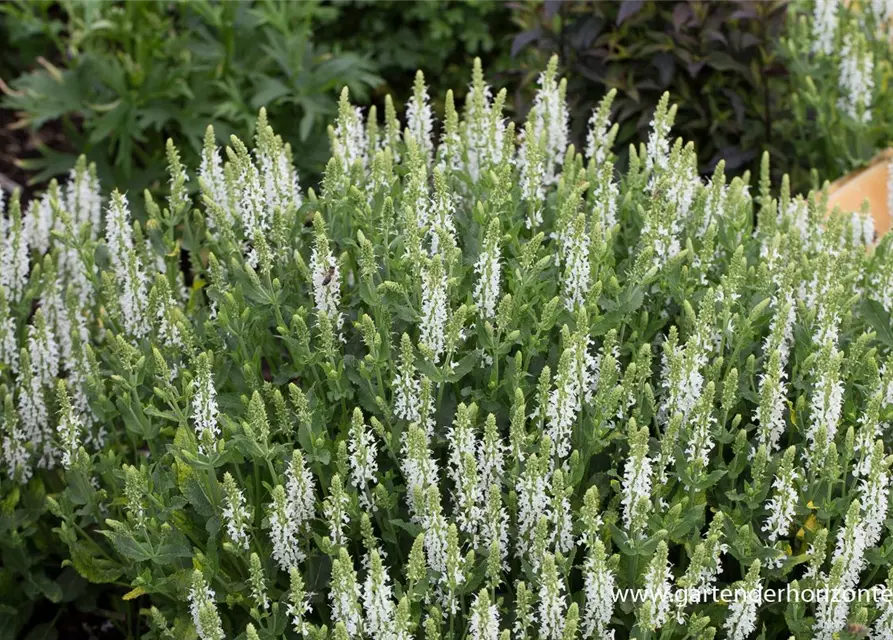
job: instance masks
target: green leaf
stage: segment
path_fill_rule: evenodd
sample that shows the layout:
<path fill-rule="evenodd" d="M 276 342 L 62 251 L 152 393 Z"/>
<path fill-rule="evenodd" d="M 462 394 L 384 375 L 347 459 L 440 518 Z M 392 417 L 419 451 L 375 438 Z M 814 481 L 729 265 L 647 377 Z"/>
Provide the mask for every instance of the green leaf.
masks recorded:
<path fill-rule="evenodd" d="M 80 541 L 70 547 L 70 561 L 64 561 L 63 566 L 68 563 L 83 577 L 92 583 L 97 584 L 115 582 L 123 573 L 123 568 L 117 563 L 102 557 L 94 555 L 91 547 Z"/>
<path fill-rule="evenodd" d="M 888 348 L 893 348 L 893 326 L 891 326 L 891 317 L 880 303 L 875 300 L 869 298 L 864 300 L 863 305 L 863 316 L 865 320 L 869 325 L 877 334 L 879 340 Z"/>

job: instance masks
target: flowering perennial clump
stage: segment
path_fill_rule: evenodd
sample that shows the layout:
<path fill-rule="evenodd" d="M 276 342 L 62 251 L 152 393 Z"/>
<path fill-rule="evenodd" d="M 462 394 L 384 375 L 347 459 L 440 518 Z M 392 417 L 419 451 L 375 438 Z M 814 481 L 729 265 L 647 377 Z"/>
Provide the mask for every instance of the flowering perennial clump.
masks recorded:
<path fill-rule="evenodd" d="M 815 184 L 813 171 L 833 181 L 866 165 L 893 145 L 893 3 L 889 0 L 810 0 L 790 4 L 778 49 L 781 62 L 788 72 L 784 81 L 790 96 L 786 116 L 778 122 L 776 141 L 782 145 L 781 154 L 796 159 L 792 182 L 800 188 Z M 886 215 L 879 210 L 874 215 Z"/>
<path fill-rule="evenodd" d="M 0 569 L 1 600 L 93 597 L 104 588 L 115 602 L 132 603 L 145 638 L 496 639 L 846 637 L 855 627 L 889 639 L 893 607 L 881 598 L 795 600 L 806 591 L 893 587 L 890 499 L 893 351 L 889 294 L 874 283 L 893 281 L 893 252 L 887 239 L 874 248 L 863 214 L 826 215 L 822 191 L 798 197 L 769 183 L 768 159 L 760 176 L 726 179 L 721 162 L 709 181 L 698 176 L 693 149 L 672 137 L 675 108 L 664 98 L 624 174 L 614 164 L 610 93 L 591 117 L 585 150 L 570 144 L 565 86 L 553 61 L 542 75 L 527 124 L 517 132 L 501 112 L 507 94 L 492 92 L 477 61 L 462 109 L 449 93 L 443 123 L 436 123 L 421 73 L 401 123 L 389 98 L 383 119 L 352 106 L 345 90 L 331 135 L 332 155 L 319 190 L 300 188 L 288 148 L 260 115 L 252 147 L 232 137 L 222 148 L 209 128 L 200 167 L 185 167 L 169 144 L 170 196 L 159 202 L 146 195 L 142 217 L 130 207 L 138 195 L 103 191 L 86 162 L 28 207 L 15 195 L 5 202 L 0 253 L 0 550 L 15 561 Z M 27 573 L 24 591 L 6 587 L 15 571 Z M 789 599 L 766 598 L 763 589 L 787 586 Z"/>

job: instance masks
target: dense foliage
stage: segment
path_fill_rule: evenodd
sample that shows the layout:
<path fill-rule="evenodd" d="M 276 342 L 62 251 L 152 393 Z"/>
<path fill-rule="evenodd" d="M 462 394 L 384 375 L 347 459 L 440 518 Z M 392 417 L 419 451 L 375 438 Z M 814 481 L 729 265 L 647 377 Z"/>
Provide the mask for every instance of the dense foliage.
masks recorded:
<path fill-rule="evenodd" d="M 625 160 L 624 147 L 647 123 L 660 95 L 667 90 L 679 107 L 676 126 L 698 148 L 699 170 L 709 176 L 719 159 L 726 161 L 726 170 L 738 176 L 746 169 L 756 170 L 762 151 L 769 151 L 776 179 L 788 173 L 795 189 L 805 190 L 820 180 L 833 180 L 867 163 L 880 151 L 893 146 L 893 97 L 893 4 L 888 0 L 800 0 L 717 2 L 682 0 L 674 2 L 594 2 L 577 0 L 559 3 L 520 3 L 514 17 L 523 27 L 512 43 L 520 67 L 541 68 L 552 53 L 561 55 L 572 113 L 580 116 L 571 138 L 581 142 L 586 133 L 582 123 L 601 95 L 612 89 L 618 90 L 613 115 L 619 125 L 618 154 Z M 523 77 L 532 82 L 534 73 Z"/>
<path fill-rule="evenodd" d="M 867 163 L 881 150 L 893 147 L 893 2 L 876 0 L 872 2 L 851 3 L 821 2 L 806 6 L 789 22 L 790 26 L 781 46 L 784 63 L 789 70 L 791 90 L 788 116 L 779 121 L 775 143 L 780 153 L 798 159 L 790 164 L 793 184 L 808 184 L 810 170 L 830 179 L 843 175 Z"/>
<path fill-rule="evenodd" d="M 155 186 L 164 173 L 164 141 L 171 136 L 183 141 L 185 158 L 198 161 L 204 127 L 212 121 L 221 136 L 251 132 L 259 106 L 270 106 L 294 143 L 307 150 L 297 159 L 301 170 L 317 170 L 326 162 L 326 126 L 336 112 L 338 88 L 348 86 L 360 99 L 368 100 L 370 90 L 381 82 L 366 52 L 341 51 L 314 41 L 313 30 L 338 17 L 338 12 L 317 2 L 155 2 L 103 3 L 68 1 L 24 3 L 3 6 L 12 46 L 33 40 L 39 32 L 53 43 L 35 68 L 12 82 L 3 106 L 20 113 L 21 124 L 37 129 L 48 123 L 64 127 L 70 149 L 44 149 L 42 157 L 28 159 L 23 164 L 38 182 L 69 170 L 81 152 L 96 164 L 101 177 L 130 190 Z"/>
<path fill-rule="evenodd" d="M 338 18 L 319 25 L 316 31 L 317 38 L 324 42 L 337 42 L 345 50 L 365 52 L 384 82 L 376 93 L 390 92 L 399 101 L 411 93 L 414 73 L 419 68 L 426 74 L 432 96 L 436 101 L 435 110 L 442 112 L 442 100 L 447 90 L 463 88 L 467 81 L 467 68 L 473 56 L 484 56 L 491 74 L 503 75 L 514 68 L 509 46 L 515 27 L 511 6 L 507 2 L 488 0 L 445 0 L 407 3 L 400 0 L 344 0 L 334 3 Z"/>
<path fill-rule="evenodd" d="M 493 2 L 356 3 L 290 2 L 96 2 L 43 0 L 0 5 L 0 38 L 16 55 L 0 63 L 0 72 L 10 85 L 2 106 L 18 113 L 17 124 L 37 131 L 46 126 L 63 128 L 68 144 L 38 144 L 39 156 L 17 159 L 32 181 L 40 183 L 71 170 L 79 153 L 87 154 L 102 178 L 129 189 L 156 188 L 163 177 L 164 141 L 171 136 L 183 141 L 184 161 L 197 162 L 204 126 L 211 121 L 222 138 L 232 134 L 251 137 L 258 107 L 268 106 L 288 141 L 304 150 L 296 160 L 301 173 L 315 182 L 327 160 L 326 127 L 335 114 L 338 88 L 348 85 L 354 98 L 367 105 L 388 91 L 403 95 L 411 91 L 413 70 L 423 68 L 432 78 L 440 96 L 458 81 L 472 55 L 499 50 L 502 68 L 510 65 L 508 47 L 498 48 L 512 30 L 506 5 Z"/>
<path fill-rule="evenodd" d="M 493 95 L 476 61 L 464 109 L 447 93 L 443 133 L 437 139 L 424 79 L 419 73 L 402 128 L 392 111 L 383 121 L 350 105 L 346 89 L 329 133 L 332 152 L 319 193 L 300 188 L 291 149 L 274 133 L 263 110 L 251 148 L 234 136 L 223 150 L 209 128 L 198 167 L 185 167 L 172 141 L 166 147 L 169 187 L 163 201 L 146 194 L 144 223 L 131 217 L 132 193 L 102 193 L 94 168 L 81 161 L 68 179 L 25 207 L 15 195 L 4 207 L 0 269 L 0 392 L 2 411 L 0 620 L 13 633 L 23 625 L 27 602 L 42 597 L 81 609 L 112 601 L 108 622 L 134 635 L 137 602 L 151 638 L 543 638 L 587 638 L 836 637 L 865 629 L 889 639 L 893 607 L 863 593 L 857 602 L 760 601 L 760 588 L 831 589 L 893 585 L 889 508 L 893 259 L 889 239 L 873 249 L 871 219 L 856 213 L 826 217 L 822 193 L 794 197 L 787 180 L 774 190 L 766 159 L 756 186 L 747 175 L 727 182 L 720 162 L 709 182 L 699 178 L 694 148 L 670 137 L 676 110 L 664 95 L 653 115 L 647 142 L 631 149 L 626 173 L 615 172 L 610 93 L 591 116 L 583 153 L 568 144 L 567 86 L 551 60 L 521 134 L 502 115 L 506 91 Z M 710 599 L 713 587 L 734 588 L 748 597 Z M 616 589 L 642 589 L 639 601 L 614 597 Z"/>
<path fill-rule="evenodd" d="M 355 102 L 385 111 L 385 93 L 401 97 L 411 92 L 412 69 L 423 69 L 430 81 L 434 112 L 443 114 L 442 98 L 450 87 L 465 96 L 464 71 L 472 55 L 486 55 L 494 87 L 511 87 L 506 110 L 519 127 L 531 106 L 538 74 L 552 54 L 560 54 L 573 121 L 569 139 L 582 147 L 589 113 L 608 90 L 617 89 L 611 116 L 619 126 L 615 151 L 623 168 L 628 144 L 637 140 L 664 91 L 678 107 L 676 129 L 697 146 L 699 172 L 708 177 L 721 158 L 730 176 L 757 170 L 762 151 L 769 150 L 775 181 L 788 172 L 795 190 L 815 186 L 810 171 L 830 181 L 862 165 L 891 142 L 890 0 L 823 0 L 624 2 L 508 2 L 439 0 L 415 3 L 378 1 L 220 3 L 215 1 L 130 3 L 41 0 L 0 4 L 0 40 L 9 52 L 0 63 L 0 75 L 6 82 L 0 136 L 14 136 L 0 148 L 0 172 L 39 184 L 69 171 L 81 152 L 96 164 L 101 178 L 122 188 L 158 190 L 163 185 L 163 143 L 169 136 L 180 140 L 185 163 L 197 163 L 204 124 L 212 121 L 219 136 L 253 137 L 256 109 L 266 105 L 287 142 L 302 150 L 295 160 L 307 184 L 316 184 L 326 160 L 325 127 L 336 111 L 336 87 L 348 86 Z M 843 97 L 848 104 L 863 102 L 871 120 L 839 106 Z M 15 140 L 19 127 L 37 132 L 34 139 Z"/>

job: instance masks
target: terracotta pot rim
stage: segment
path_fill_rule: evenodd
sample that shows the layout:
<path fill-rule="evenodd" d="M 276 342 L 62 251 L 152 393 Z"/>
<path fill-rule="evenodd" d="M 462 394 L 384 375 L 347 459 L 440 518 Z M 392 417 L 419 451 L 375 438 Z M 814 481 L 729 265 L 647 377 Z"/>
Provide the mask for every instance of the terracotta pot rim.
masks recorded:
<path fill-rule="evenodd" d="M 893 160 L 893 148 L 889 148 L 881 151 L 862 167 L 854 171 L 839 178 L 830 184 L 827 188 L 827 194 L 832 194 L 848 183 L 874 167 L 878 164 Z"/>

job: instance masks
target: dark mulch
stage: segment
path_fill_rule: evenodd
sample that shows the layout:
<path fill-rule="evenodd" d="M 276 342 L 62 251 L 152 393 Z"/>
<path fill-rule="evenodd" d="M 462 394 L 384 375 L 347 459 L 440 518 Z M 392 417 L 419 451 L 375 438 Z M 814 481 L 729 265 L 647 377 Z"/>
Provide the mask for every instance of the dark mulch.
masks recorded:
<path fill-rule="evenodd" d="M 64 605 L 54 605 L 44 601 L 34 607 L 32 616 L 27 625 L 18 636 L 19 640 L 37 638 L 44 640 L 122 640 L 138 637 L 147 630 L 144 624 L 145 620 L 139 616 L 139 605 L 134 601 L 127 614 L 98 607 L 91 611 L 80 611 L 71 603 Z"/>
<path fill-rule="evenodd" d="M 0 108 L 0 187 L 9 194 L 16 188 L 21 189 L 25 200 L 29 200 L 31 195 L 44 189 L 46 185 L 41 183 L 29 184 L 33 177 L 33 173 L 24 170 L 17 164 L 20 160 L 41 157 L 38 148 L 40 144 L 56 149 L 65 149 L 69 146 L 60 125 L 56 123 L 49 123 L 36 132 L 32 132 L 28 127 L 17 126 L 19 119 L 16 113 L 8 109 Z"/>

